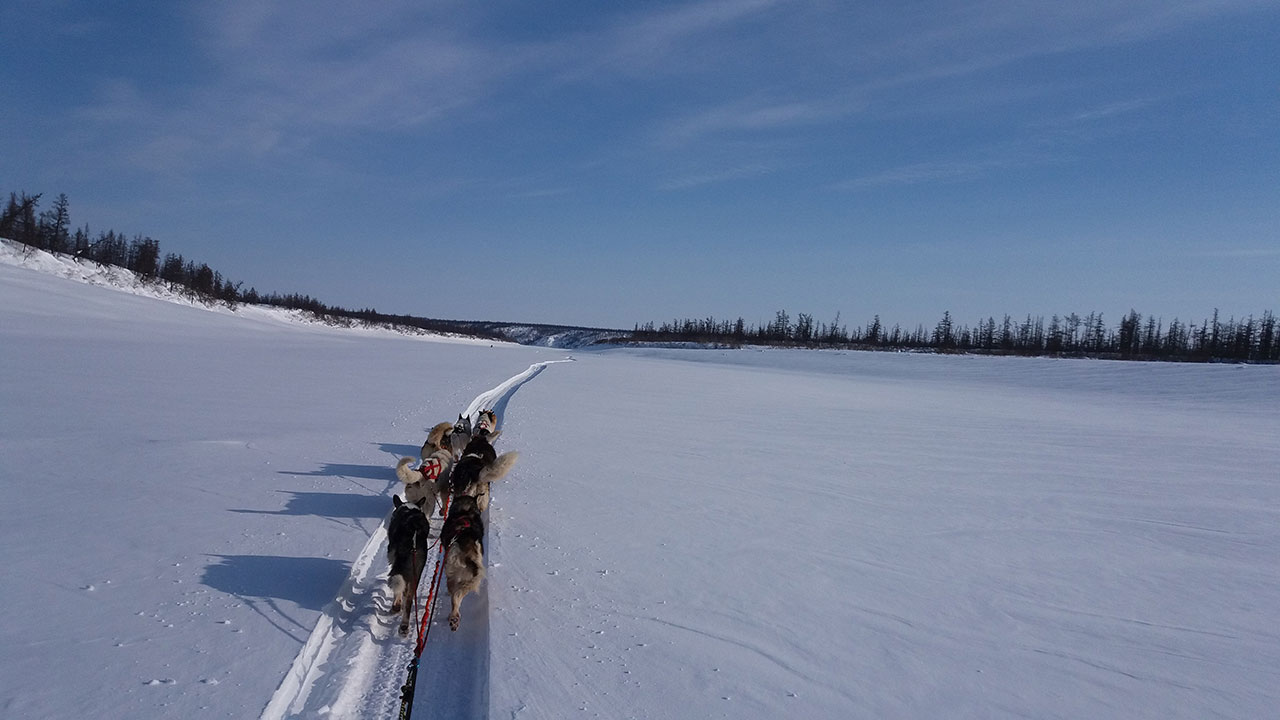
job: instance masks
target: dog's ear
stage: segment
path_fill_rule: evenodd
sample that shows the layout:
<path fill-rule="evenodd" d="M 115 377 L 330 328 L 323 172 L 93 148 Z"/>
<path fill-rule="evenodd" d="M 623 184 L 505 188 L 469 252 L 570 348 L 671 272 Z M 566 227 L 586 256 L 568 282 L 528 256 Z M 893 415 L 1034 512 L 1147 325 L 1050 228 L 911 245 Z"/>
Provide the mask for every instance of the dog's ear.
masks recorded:
<path fill-rule="evenodd" d="M 393 502 L 395 507 L 397 508 L 404 504 L 398 495 L 393 495 Z"/>
<path fill-rule="evenodd" d="M 414 503 L 419 509 L 424 509 L 425 505 L 428 498 L 424 496 Z"/>

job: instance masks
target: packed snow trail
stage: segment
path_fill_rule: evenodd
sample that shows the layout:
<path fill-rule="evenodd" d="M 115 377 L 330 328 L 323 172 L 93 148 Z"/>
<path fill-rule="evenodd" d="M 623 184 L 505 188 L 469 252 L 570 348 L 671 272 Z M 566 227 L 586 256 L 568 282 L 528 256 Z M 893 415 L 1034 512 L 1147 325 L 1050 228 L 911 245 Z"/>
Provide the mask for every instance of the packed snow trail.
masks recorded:
<path fill-rule="evenodd" d="M 314 629 L 260 717 L 264 720 L 295 717 L 357 718 L 394 717 L 399 711 L 401 689 L 413 651 L 413 636 L 403 637 L 397 633 L 398 615 L 390 614 L 390 599 L 385 584 L 386 517 L 353 561 L 350 573 L 333 602 L 324 608 Z M 456 632 L 434 632 L 422 655 L 414 705 L 414 717 L 487 718 L 489 625 L 487 583 L 465 601 L 462 627 Z M 537 376 L 548 365 L 570 360 L 540 362 L 476 397 L 464 413 L 473 420 L 480 409 L 492 409 L 498 416 L 501 430 L 508 400 L 520 386 Z M 419 589 L 420 608 L 428 592 L 429 571 Z M 433 548 L 426 564 L 428 571 L 435 565 L 438 549 Z M 441 519 L 432 518 L 433 535 L 438 535 Z M 447 595 L 440 600 L 448 607 Z"/>

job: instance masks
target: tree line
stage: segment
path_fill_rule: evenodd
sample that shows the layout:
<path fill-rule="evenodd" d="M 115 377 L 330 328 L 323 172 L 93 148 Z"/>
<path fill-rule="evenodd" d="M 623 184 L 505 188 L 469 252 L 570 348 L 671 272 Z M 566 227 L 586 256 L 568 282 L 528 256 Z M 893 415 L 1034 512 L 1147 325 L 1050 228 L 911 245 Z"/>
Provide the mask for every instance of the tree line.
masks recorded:
<path fill-rule="evenodd" d="M 233 282 L 204 263 L 197 263 L 174 253 L 162 254 L 158 241 L 143 235 L 128 236 L 110 229 L 94 235 L 87 224 L 73 229 L 70 222 L 69 201 L 65 194 L 58 195 L 50 209 L 38 213 L 41 194 L 29 195 L 25 193 L 11 193 L 8 202 L 0 212 L 0 236 L 46 251 L 68 254 L 103 264 L 125 268 L 145 279 L 160 280 L 188 289 L 193 294 L 210 300 L 277 304 L 290 307 L 310 299 L 293 296 L 262 296 L 254 289 L 242 290 L 242 283 Z"/>
<path fill-rule="evenodd" d="M 1144 316 L 1132 310 L 1113 326 L 1107 325 L 1101 313 L 1054 315 L 1047 321 L 1041 316 L 1016 320 L 1005 314 L 1000 322 L 991 316 L 969 325 L 956 322 L 948 310 L 931 329 L 919 324 L 911 329 L 883 324 L 877 314 L 867 325 L 850 329 L 840 322 L 839 313 L 831 323 L 817 322 L 811 314 L 799 313 L 793 318 L 784 310 L 778 310 L 772 322 L 749 325 L 741 316 L 735 320 L 701 319 L 677 319 L 669 322 L 636 324 L 631 335 L 635 342 L 682 342 L 739 346 L 746 344 L 854 349 L 907 350 L 1037 356 L 1087 357 L 1185 361 L 1232 361 L 1258 363 L 1280 363 L 1280 338 L 1274 313 L 1267 310 L 1259 317 L 1221 319 L 1216 309 L 1211 319 L 1189 324 L 1176 318 L 1167 323 L 1155 316 Z"/>
<path fill-rule="evenodd" d="M 1106 324 L 1101 313 L 1054 315 L 1047 321 L 1042 317 L 981 319 L 971 325 L 956 323 L 948 310 L 933 328 L 886 326 L 877 314 L 868 324 L 850 329 L 837 316 L 829 323 L 816 321 L 812 315 L 778 310 L 772 322 L 750 325 L 743 320 L 677 319 L 669 322 L 636 324 L 630 342 L 687 342 L 739 346 L 744 344 L 1026 355 L 1080 356 L 1191 361 L 1280 362 L 1280 341 L 1275 314 L 1268 310 L 1258 317 L 1220 319 L 1218 312 L 1198 323 L 1185 323 L 1176 318 L 1166 324 L 1160 318 L 1131 311 L 1112 327 Z M 385 314 L 370 308 L 352 310 L 330 305 L 304 294 L 262 293 L 225 277 L 218 271 L 174 253 L 162 253 L 158 242 L 150 237 L 107 230 L 93 234 L 88 225 L 72 228 L 68 196 L 59 193 L 49 210 L 39 211 L 40 194 L 31 195 L 13 192 L 0 212 L 0 236 L 34 247 L 125 268 L 144 278 L 173 285 L 204 301 L 269 305 L 308 312 L 332 322 L 360 322 L 411 327 L 429 331 L 502 339 L 502 332 L 485 323 Z"/>
<path fill-rule="evenodd" d="M 13 192 L 0 212 L 0 236 L 45 251 L 67 254 L 95 262 L 131 270 L 143 279 L 167 284 L 185 291 L 191 298 L 205 302 L 240 303 L 267 305 L 308 312 L 332 324 L 368 323 L 377 325 L 411 327 L 431 332 L 456 334 L 491 339 L 503 339 L 503 334 L 486 323 L 434 319 L 408 315 L 385 314 L 371 308 L 352 310 L 324 303 L 308 295 L 296 293 L 261 293 L 253 287 L 243 290 L 243 283 L 230 280 L 206 264 L 189 260 L 177 253 L 162 253 L 158 241 L 143 235 L 128 236 L 113 230 L 92 233 L 88 225 L 73 229 L 70 220 L 69 200 L 65 194 L 58 194 L 49 210 L 39 211 L 40 194 L 29 195 Z"/>

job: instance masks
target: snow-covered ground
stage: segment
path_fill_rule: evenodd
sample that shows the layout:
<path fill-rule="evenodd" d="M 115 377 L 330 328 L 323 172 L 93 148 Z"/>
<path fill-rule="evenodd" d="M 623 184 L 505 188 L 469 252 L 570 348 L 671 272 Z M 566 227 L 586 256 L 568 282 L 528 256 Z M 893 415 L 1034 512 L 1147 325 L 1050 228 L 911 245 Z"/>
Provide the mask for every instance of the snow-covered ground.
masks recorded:
<path fill-rule="evenodd" d="M 8 246 L 0 254 L 0 551 L 6 578 L 0 586 L 0 716 L 17 718 L 394 717 L 408 647 L 383 612 L 381 527 L 392 503 L 395 458 L 416 453 L 427 426 L 490 403 L 502 410 L 499 450 L 520 449 L 520 463 L 496 488 L 488 519 L 488 584 L 464 603 L 462 630 L 436 625 L 424 655 L 413 717 L 580 718 L 1250 718 L 1273 717 L 1280 695 L 1280 368 L 801 351 L 633 349 L 573 353 L 547 349 L 329 328 L 266 309 L 214 310 L 151 297 L 152 289 L 92 286 L 62 259 L 21 257 Z"/>

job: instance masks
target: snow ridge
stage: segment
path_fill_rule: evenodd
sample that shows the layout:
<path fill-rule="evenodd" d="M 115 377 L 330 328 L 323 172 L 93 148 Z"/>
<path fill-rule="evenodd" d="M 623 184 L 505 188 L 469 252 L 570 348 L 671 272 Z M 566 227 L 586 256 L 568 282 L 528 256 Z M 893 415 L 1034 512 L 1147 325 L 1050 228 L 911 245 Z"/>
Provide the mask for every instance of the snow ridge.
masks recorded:
<path fill-rule="evenodd" d="M 401 638 L 395 630 L 399 618 L 389 615 L 390 600 L 384 587 L 386 527 L 390 510 L 358 555 L 347 578 L 334 600 L 323 609 L 320 619 L 260 717 L 264 720 L 317 716 L 349 718 L 388 716 L 398 710 L 401 684 L 412 655 L 412 638 Z M 483 716 L 487 710 L 488 596 L 485 584 L 475 598 L 469 598 L 466 621 L 459 633 L 436 634 L 424 652 L 416 697 L 439 711 L 443 702 L 452 717 Z M 535 378 L 546 366 L 571 360 L 539 362 L 473 399 L 465 413 L 473 419 L 480 409 L 493 409 L 501 420 L 511 396 L 523 384 Z M 424 604 L 431 570 L 435 565 L 438 548 L 432 547 L 418 601 Z M 442 650 L 448 657 L 432 658 L 433 650 Z M 433 517 L 433 529 L 438 535 L 440 519 Z M 448 667 L 446 674 L 434 666 Z"/>

